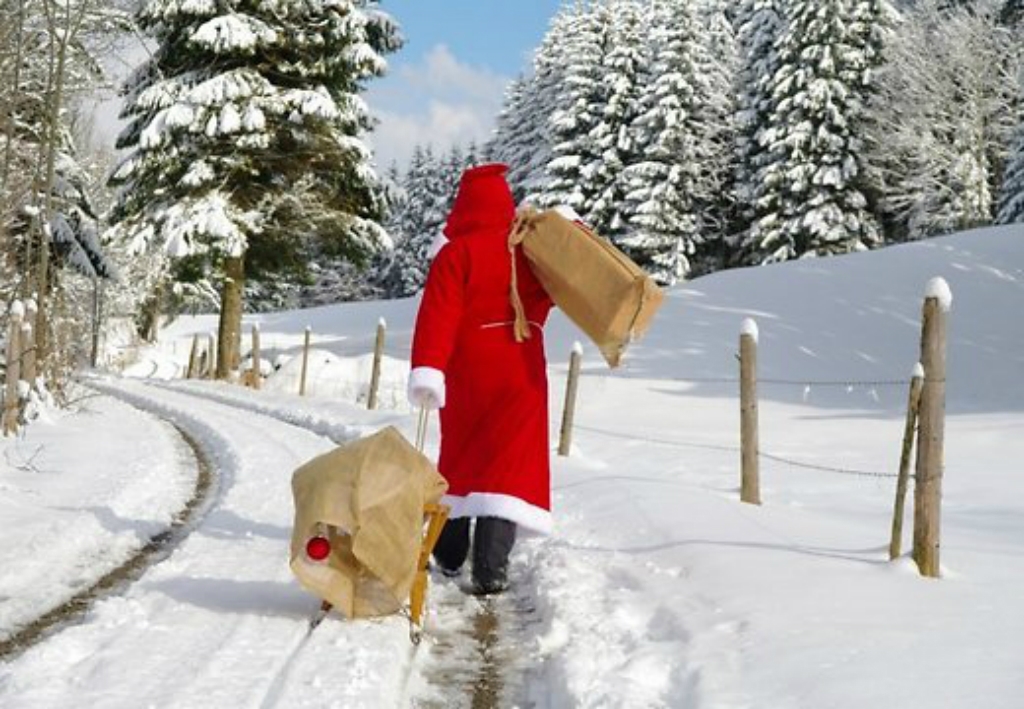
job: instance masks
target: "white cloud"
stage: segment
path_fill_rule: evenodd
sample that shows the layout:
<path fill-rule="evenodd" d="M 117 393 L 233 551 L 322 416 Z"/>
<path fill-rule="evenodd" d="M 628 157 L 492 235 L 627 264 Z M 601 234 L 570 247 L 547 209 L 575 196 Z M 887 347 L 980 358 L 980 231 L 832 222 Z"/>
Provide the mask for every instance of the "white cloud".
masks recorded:
<path fill-rule="evenodd" d="M 379 123 L 369 140 L 375 152 L 377 165 L 385 170 L 393 161 L 404 167 L 416 145 L 432 145 L 435 150 L 444 151 L 456 144 L 465 145 L 472 141 L 482 144 L 490 137 L 510 79 L 483 67 L 476 67 L 460 62 L 444 44 L 437 44 L 418 63 L 399 65 L 390 76 L 370 82 L 365 98 Z M 122 98 L 108 94 L 94 97 L 87 108 L 93 116 L 93 138 L 96 144 L 112 146 L 124 123 L 117 116 L 122 104 Z M 146 49 L 136 44 L 125 47 L 125 67 L 136 66 L 146 58 Z M 128 68 L 116 67 L 111 70 L 118 84 L 128 72 Z"/>
<path fill-rule="evenodd" d="M 403 66 L 368 92 L 367 100 L 379 123 L 370 139 L 379 166 L 384 168 L 395 162 L 404 166 L 417 144 L 433 146 L 435 150 L 446 150 L 455 144 L 484 143 L 491 135 L 509 79 L 485 68 L 474 67 L 459 61 L 445 45 L 436 45 L 424 57 L 421 63 Z"/>

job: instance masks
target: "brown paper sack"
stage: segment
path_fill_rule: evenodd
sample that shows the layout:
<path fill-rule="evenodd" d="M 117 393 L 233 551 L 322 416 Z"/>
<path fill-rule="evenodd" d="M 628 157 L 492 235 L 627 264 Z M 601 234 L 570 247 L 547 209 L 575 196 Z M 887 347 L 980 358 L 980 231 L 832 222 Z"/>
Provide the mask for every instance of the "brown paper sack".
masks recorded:
<path fill-rule="evenodd" d="M 291 568 L 302 585 L 352 619 L 392 614 L 404 606 L 412 587 L 423 537 L 424 505 L 438 502 L 448 486 L 429 459 L 414 448 L 393 426 L 376 434 L 342 446 L 303 465 L 293 475 L 292 484 L 295 507 L 295 521 L 291 543 Z M 331 547 L 328 559 L 318 562 L 308 557 L 305 544 L 313 536 L 327 536 Z"/>
<path fill-rule="evenodd" d="M 611 368 L 618 366 L 628 345 L 643 334 L 663 300 L 663 293 L 646 273 L 622 252 L 579 222 L 570 221 L 554 210 L 539 212 L 527 209 L 520 212 L 510 237 L 510 247 L 520 242 L 535 275 L 554 302 L 597 346 Z"/>

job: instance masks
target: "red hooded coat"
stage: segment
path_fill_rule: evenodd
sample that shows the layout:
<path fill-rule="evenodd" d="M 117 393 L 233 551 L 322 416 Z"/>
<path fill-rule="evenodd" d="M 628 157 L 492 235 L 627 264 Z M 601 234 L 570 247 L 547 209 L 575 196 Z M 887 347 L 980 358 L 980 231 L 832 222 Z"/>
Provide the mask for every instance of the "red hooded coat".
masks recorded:
<path fill-rule="evenodd" d="M 412 367 L 431 367 L 444 373 L 446 396 L 441 415 L 441 445 L 439 469 L 451 487 L 443 501 L 451 507 L 451 518 L 493 516 L 508 519 L 529 530 L 547 534 L 551 529 L 547 375 L 542 329 L 553 304 L 532 273 L 520 249 L 516 252 L 518 288 L 530 324 L 531 338 L 517 344 L 513 332 L 514 311 L 510 303 L 511 269 L 507 240 L 516 207 L 504 177 L 505 165 L 487 165 L 465 171 L 443 234 L 450 240 L 438 253 L 429 271 L 413 337 Z"/>

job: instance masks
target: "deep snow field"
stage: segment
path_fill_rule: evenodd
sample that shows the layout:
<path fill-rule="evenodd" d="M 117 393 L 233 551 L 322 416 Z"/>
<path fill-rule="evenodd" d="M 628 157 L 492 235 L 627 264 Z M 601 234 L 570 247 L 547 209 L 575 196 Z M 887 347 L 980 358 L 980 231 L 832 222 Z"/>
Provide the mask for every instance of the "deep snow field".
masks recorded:
<path fill-rule="evenodd" d="M 354 304 L 246 317 L 260 326 L 266 368 L 280 364 L 260 392 L 225 384 L 180 380 L 194 334 L 215 330 L 213 316 L 179 318 L 122 374 L 95 374 L 83 381 L 94 395 L 31 426 L 22 438 L 0 440 L 0 639 L 89 584 L 163 528 L 191 494 L 196 466 L 167 418 L 198 440 L 219 475 L 211 507 L 190 535 L 139 580 L 96 602 L 87 614 L 0 664 L 0 708 L 61 707 L 678 707 L 698 709 L 959 709 L 1024 707 L 1024 379 L 1024 229 L 1007 226 L 855 255 L 719 273 L 672 289 L 648 336 L 631 350 L 625 367 L 611 372 L 586 341 L 572 454 L 553 458 L 555 534 L 521 541 L 514 552 L 513 591 L 495 603 L 499 631 L 480 632 L 481 604 L 453 583 L 434 580 L 426 640 L 413 650 L 404 618 L 351 622 L 333 616 L 306 639 L 306 621 L 318 603 L 295 583 L 287 567 L 293 469 L 337 443 L 395 424 L 412 438 L 416 418 L 403 398 L 416 299 Z M 927 282 L 940 275 L 951 290 L 941 580 L 923 579 L 908 556 L 889 562 L 887 546 L 909 379 L 918 356 L 921 306 Z M 762 506 L 739 503 L 738 337 L 748 316 L 759 325 L 761 453 Z M 550 364 L 552 443 L 556 445 L 569 352 L 582 335 L 556 312 L 546 333 Z M 364 404 L 376 324 L 383 317 L 389 326 L 380 410 L 368 413 Z M 308 397 L 297 396 L 298 353 L 307 325 L 314 341 Z M 472 679 L 497 654 L 498 687 Z M 428 435 L 427 453 L 437 455 L 436 417 Z M 904 552 L 909 552 L 912 502 L 908 499 Z M 497 635 L 495 648 L 469 647 Z"/>

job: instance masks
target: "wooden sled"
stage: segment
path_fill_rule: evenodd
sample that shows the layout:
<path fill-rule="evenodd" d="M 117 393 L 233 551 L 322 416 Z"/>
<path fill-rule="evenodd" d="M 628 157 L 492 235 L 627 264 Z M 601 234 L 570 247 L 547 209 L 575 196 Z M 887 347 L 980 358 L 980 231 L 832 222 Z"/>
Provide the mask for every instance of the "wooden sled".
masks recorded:
<path fill-rule="evenodd" d="M 427 504 L 424 509 L 427 526 L 419 557 L 416 576 L 410 594 L 410 638 L 414 644 L 418 644 L 421 640 L 423 629 L 423 610 L 425 605 L 428 582 L 428 568 L 430 556 L 437 542 L 449 515 L 450 509 L 447 505 L 439 504 Z"/>
<path fill-rule="evenodd" d="M 424 627 L 423 616 L 427 593 L 429 560 L 447 520 L 450 509 L 446 504 L 427 504 L 424 509 L 426 527 L 417 564 L 416 575 L 410 593 L 410 640 L 416 645 L 421 641 Z M 310 624 L 312 630 L 334 608 L 330 602 L 323 600 L 319 611 Z"/>

